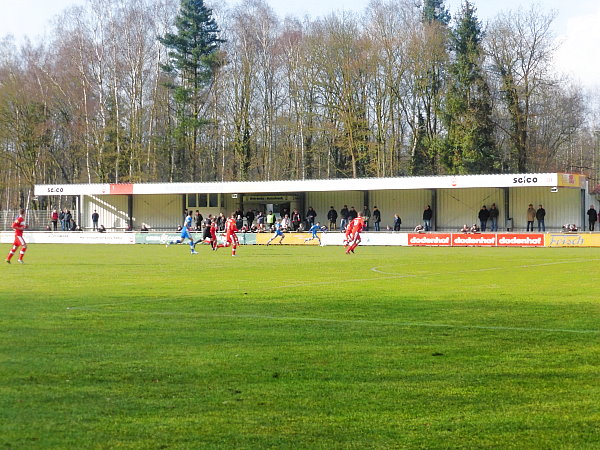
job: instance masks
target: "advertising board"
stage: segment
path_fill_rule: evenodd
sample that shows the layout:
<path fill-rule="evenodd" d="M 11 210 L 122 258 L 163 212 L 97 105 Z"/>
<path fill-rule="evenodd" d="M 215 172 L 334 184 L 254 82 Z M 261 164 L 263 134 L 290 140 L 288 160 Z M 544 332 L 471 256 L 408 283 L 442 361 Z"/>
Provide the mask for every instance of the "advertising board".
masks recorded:
<path fill-rule="evenodd" d="M 581 234 L 559 233 L 547 233 L 545 239 L 546 246 L 551 247 L 600 247 L 600 234 L 586 234 L 588 233 Z"/>
<path fill-rule="evenodd" d="M 497 245 L 504 247 L 537 247 L 544 246 L 544 234 L 535 233 L 507 233 L 505 234 L 498 234 L 498 241 Z"/>
<path fill-rule="evenodd" d="M 452 246 L 452 233 L 437 233 L 433 234 L 419 233 L 408 233 L 408 246 Z"/>
<path fill-rule="evenodd" d="M 497 234 L 453 234 L 452 237 L 452 246 L 497 246 Z"/>

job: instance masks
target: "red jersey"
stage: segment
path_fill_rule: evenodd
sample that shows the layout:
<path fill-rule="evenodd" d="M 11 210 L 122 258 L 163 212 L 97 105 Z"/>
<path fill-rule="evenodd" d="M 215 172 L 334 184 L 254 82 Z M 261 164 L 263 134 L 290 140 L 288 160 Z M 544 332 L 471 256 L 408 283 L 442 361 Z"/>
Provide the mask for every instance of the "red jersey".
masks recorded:
<path fill-rule="evenodd" d="M 15 237 L 21 237 L 23 236 L 23 232 L 27 227 L 27 225 L 23 223 L 25 221 L 24 217 L 20 216 L 15 219 L 15 220 L 12 225 L 12 227 L 15 231 Z"/>
<path fill-rule="evenodd" d="M 359 233 L 363 230 L 364 226 L 364 220 L 362 217 L 358 217 L 354 219 L 353 219 L 350 226 L 351 226 L 353 234 L 354 233 Z"/>
<path fill-rule="evenodd" d="M 236 232 L 238 231 L 236 224 L 236 220 L 232 218 L 228 218 L 226 223 L 225 225 L 225 229 L 228 235 Z"/>
<path fill-rule="evenodd" d="M 216 223 L 212 222 L 210 226 L 210 234 L 212 239 L 215 240 L 217 239 L 216 232 L 217 232 L 217 228 Z"/>
<path fill-rule="evenodd" d="M 354 219 L 347 224 L 345 231 L 345 236 L 347 237 L 353 234 L 354 230 Z"/>

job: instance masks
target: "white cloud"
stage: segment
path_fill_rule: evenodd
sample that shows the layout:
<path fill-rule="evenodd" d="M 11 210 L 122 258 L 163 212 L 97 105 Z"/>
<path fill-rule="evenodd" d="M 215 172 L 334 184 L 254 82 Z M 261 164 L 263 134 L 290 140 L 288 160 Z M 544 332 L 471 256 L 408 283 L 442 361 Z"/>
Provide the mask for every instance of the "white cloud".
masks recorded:
<path fill-rule="evenodd" d="M 600 6 L 596 5 L 588 14 L 573 16 L 568 19 L 565 33 L 558 38 L 562 44 L 556 55 L 556 65 L 558 70 L 569 75 L 589 88 L 600 86 Z"/>

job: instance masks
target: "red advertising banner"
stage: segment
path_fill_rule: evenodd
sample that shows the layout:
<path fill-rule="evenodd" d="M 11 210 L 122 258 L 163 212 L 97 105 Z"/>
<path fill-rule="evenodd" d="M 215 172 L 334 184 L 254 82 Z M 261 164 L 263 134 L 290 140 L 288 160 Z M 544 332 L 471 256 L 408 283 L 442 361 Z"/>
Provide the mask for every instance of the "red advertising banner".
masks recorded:
<path fill-rule="evenodd" d="M 133 184 L 110 184 L 110 194 L 133 194 Z"/>
<path fill-rule="evenodd" d="M 451 234 L 438 233 L 434 234 L 428 234 L 408 233 L 408 246 L 451 246 Z"/>
<path fill-rule="evenodd" d="M 498 234 L 498 246 L 521 247 L 537 247 L 545 245 L 544 240 L 544 234 L 536 233 L 524 234 L 526 233 L 518 234 L 507 233 L 505 234 Z"/>
<path fill-rule="evenodd" d="M 540 233 L 483 233 L 479 234 L 449 233 L 428 233 L 424 234 L 412 233 L 408 233 L 408 246 L 452 246 L 461 247 L 468 246 L 491 247 L 540 247 L 545 245 L 545 235 Z"/>
<path fill-rule="evenodd" d="M 497 246 L 497 234 L 452 234 L 452 246 Z"/>

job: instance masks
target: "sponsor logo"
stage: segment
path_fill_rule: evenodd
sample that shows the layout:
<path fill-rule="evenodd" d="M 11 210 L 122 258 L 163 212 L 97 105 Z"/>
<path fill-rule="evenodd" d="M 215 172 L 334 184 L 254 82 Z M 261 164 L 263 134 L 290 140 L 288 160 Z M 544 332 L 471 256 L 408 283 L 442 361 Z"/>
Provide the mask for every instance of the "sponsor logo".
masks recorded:
<path fill-rule="evenodd" d="M 496 235 L 487 235 L 471 236 L 457 235 L 453 235 L 453 245 L 460 246 L 496 246 Z"/>
<path fill-rule="evenodd" d="M 585 245 L 585 239 L 580 235 L 559 234 L 561 235 L 550 235 L 550 241 L 546 244 L 551 247 L 567 247 L 572 246 L 576 247 Z"/>
<path fill-rule="evenodd" d="M 451 234 L 422 235 L 424 234 L 409 234 L 408 241 L 409 245 L 422 246 L 451 246 Z"/>
<path fill-rule="evenodd" d="M 534 184 L 538 182 L 538 178 L 536 177 L 514 177 L 513 180 L 513 184 Z"/>
<path fill-rule="evenodd" d="M 509 234 L 505 235 L 499 235 L 498 240 L 498 246 L 544 246 L 544 235 L 540 234 L 526 235 L 528 234 Z"/>

